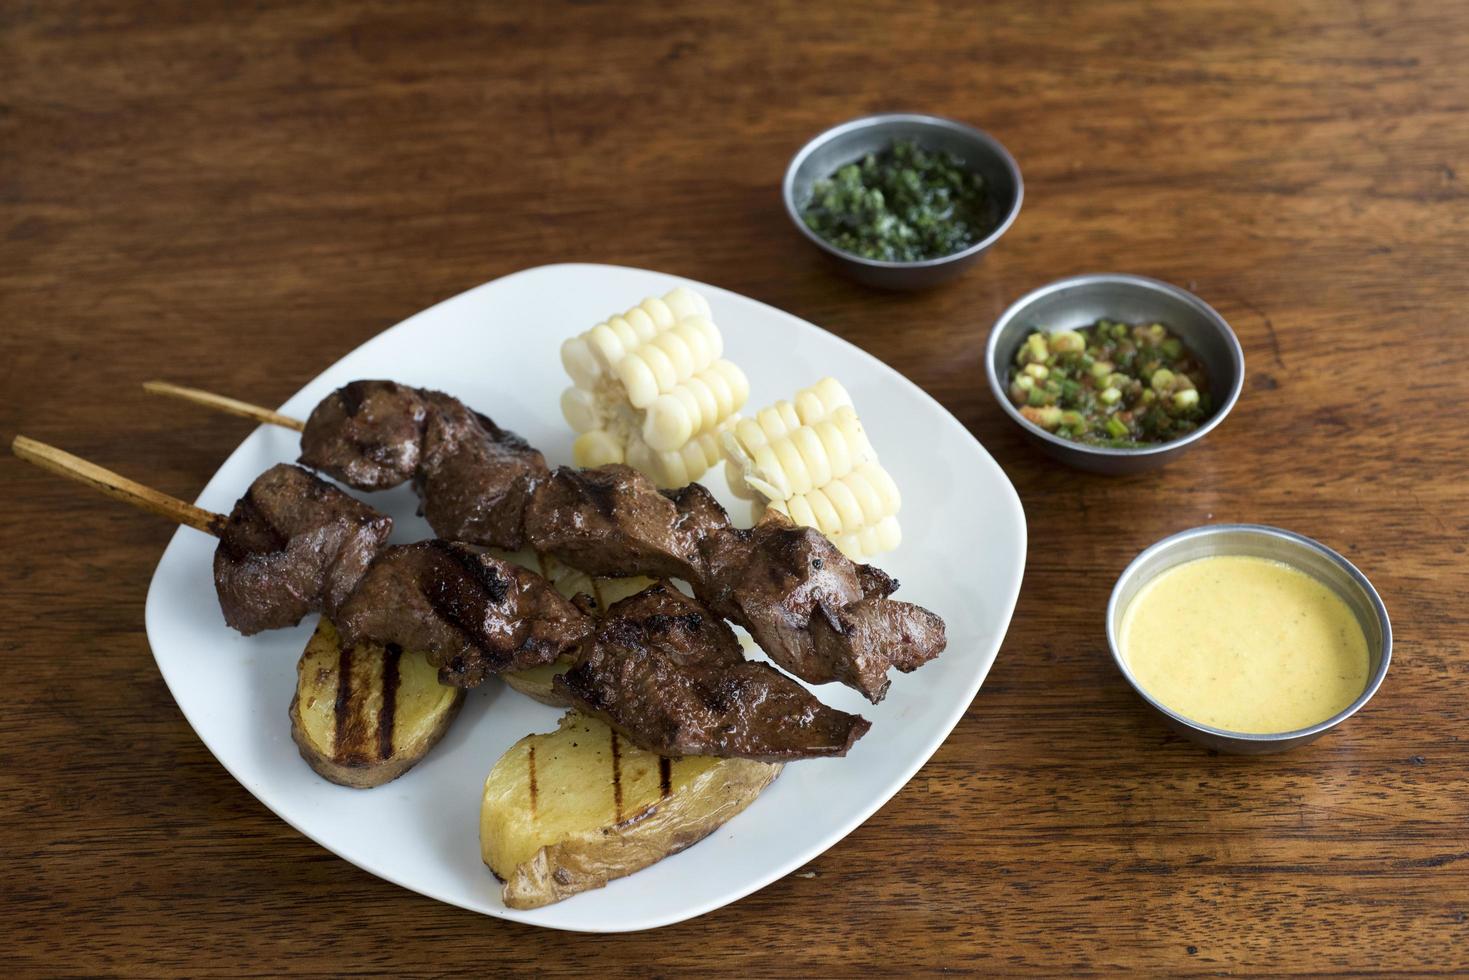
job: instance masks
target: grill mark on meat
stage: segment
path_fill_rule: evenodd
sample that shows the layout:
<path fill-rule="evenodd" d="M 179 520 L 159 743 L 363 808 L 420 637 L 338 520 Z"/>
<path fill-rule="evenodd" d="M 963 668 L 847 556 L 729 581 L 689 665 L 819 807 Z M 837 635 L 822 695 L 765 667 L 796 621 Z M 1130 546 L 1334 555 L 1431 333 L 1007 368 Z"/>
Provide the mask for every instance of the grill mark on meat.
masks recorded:
<path fill-rule="evenodd" d="M 256 498 L 253 483 L 237 504 L 233 514 L 227 519 L 229 524 L 244 527 L 254 523 L 264 532 L 268 540 L 268 552 L 279 553 L 285 549 L 290 537 L 271 520 Z M 260 552 L 240 546 L 241 542 L 232 534 L 220 537 L 226 553 L 232 561 L 240 561 Z"/>
<path fill-rule="evenodd" d="M 456 548 L 441 539 L 434 539 L 430 543 L 434 550 L 463 570 L 464 574 L 452 576 L 436 575 L 424 588 L 424 594 L 437 614 L 467 637 L 478 648 L 488 653 L 496 648 L 497 642 L 485 629 L 482 615 L 477 615 L 485 604 L 501 605 L 508 595 L 509 583 L 494 570 L 477 561 L 473 554 Z M 463 671 L 462 659 L 456 658 L 454 665 L 456 671 Z"/>
<path fill-rule="evenodd" d="M 530 814 L 532 818 L 536 817 L 538 790 L 536 768 L 535 748 L 533 744 L 528 747 L 527 761 L 529 805 Z"/>
<path fill-rule="evenodd" d="M 599 686 L 591 682 L 590 678 L 584 676 L 587 672 L 585 665 L 578 664 L 561 674 L 553 677 L 553 690 L 564 693 L 582 702 L 594 710 L 598 710 L 608 706 L 605 691 Z"/>
<path fill-rule="evenodd" d="M 671 794 L 671 760 L 661 755 L 659 760 L 660 782 L 660 792 L 661 798 L 667 799 Z"/>
<path fill-rule="evenodd" d="M 738 703 L 738 690 L 732 679 L 728 677 L 721 677 L 712 686 L 702 686 L 696 690 L 697 695 L 706 707 L 711 711 L 722 714 L 728 712 L 732 706 Z"/>
<path fill-rule="evenodd" d="M 616 731 L 610 731 L 610 740 L 611 762 L 615 822 L 620 823 L 623 819 L 623 791 L 621 779 L 621 764 L 619 739 Z"/>
<path fill-rule="evenodd" d="M 509 590 L 509 582 L 494 569 L 478 561 L 473 553 L 454 547 L 448 542 L 435 538 L 432 543 L 437 551 L 452 558 L 483 591 L 490 601 L 497 605 L 504 602 Z"/>
<path fill-rule="evenodd" d="M 582 496 L 592 504 L 600 514 L 609 520 L 613 519 L 617 494 L 615 486 L 610 482 L 593 479 L 584 479 L 576 481 L 574 485 L 580 490 Z"/>
<path fill-rule="evenodd" d="M 614 618 L 603 623 L 602 632 L 604 638 L 634 646 L 640 645 L 644 637 L 670 634 L 677 630 L 695 636 L 699 634 L 704 624 L 704 617 L 699 611 L 680 614 L 652 614 L 639 619 L 636 623 Z"/>
<path fill-rule="evenodd" d="M 499 426 L 490 418 L 481 413 L 471 410 L 471 414 L 480 424 L 493 441 L 517 453 L 530 452 L 535 451 L 528 441 L 512 430 L 504 429 Z"/>
<path fill-rule="evenodd" d="M 350 418 L 355 417 L 361 409 L 363 401 L 362 396 L 363 387 L 356 382 L 345 386 L 339 390 L 340 400 L 344 414 Z"/>
<path fill-rule="evenodd" d="M 387 760 L 393 756 L 393 741 L 396 707 L 396 696 L 400 681 L 400 661 L 403 651 L 397 643 L 387 644 L 383 661 L 382 698 L 378 719 L 378 760 Z"/>
<path fill-rule="evenodd" d="M 347 442 L 363 456 L 372 462 L 381 466 L 390 466 L 395 462 L 396 450 L 394 446 L 380 441 L 365 439 L 357 436 L 349 435 L 344 437 Z"/>
<path fill-rule="evenodd" d="M 349 646 L 342 646 L 339 654 L 337 691 L 334 706 L 334 744 L 333 755 L 338 762 L 346 762 L 350 753 L 351 691 L 351 671 L 353 663 L 353 648 Z"/>
<path fill-rule="evenodd" d="M 680 628 L 691 633 L 698 633 L 703 624 L 703 616 L 698 612 L 691 612 L 683 614 L 674 615 L 662 614 L 655 614 L 647 617 L 644 621 L 650 631 L 660 633 L 670 632 L 675 628 Z"/>

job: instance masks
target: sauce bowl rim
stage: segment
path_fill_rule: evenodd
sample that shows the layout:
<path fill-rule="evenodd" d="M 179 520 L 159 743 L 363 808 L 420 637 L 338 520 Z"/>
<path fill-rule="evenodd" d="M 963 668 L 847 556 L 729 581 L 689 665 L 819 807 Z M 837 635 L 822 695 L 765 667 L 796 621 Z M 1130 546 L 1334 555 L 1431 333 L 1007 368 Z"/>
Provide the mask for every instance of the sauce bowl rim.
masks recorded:
<path fill-rule="evenodd" d="M 860 116 L 832 126 L 808 140 L 792 158 L 782 179 L 782 198 L 789 218 L 807 239 L 829 254 L 857 265 L 886 270 L 911 270 L 938 267 L 983 252 L 994 244 L 1012 225 L 1020 212 L 1024 197 L 1023 179 L 1017 162 L 1003 144 L 988 132 L 950 118 L 925 113 L 892 112 Z M 985 237 L 961 250 L 942 256 L 917 261 L 893 261 L 870 259 L 835 246 L 810 229 L 802 218 L 795 199 L 795 183 L 798 172 L 809 157 L 828 142 L 851 131 L 867 128 L 882 129 L 893 123 L 913 122 L 929 127 L 960 132 L 998 157 L 1014 181 L 1015 195 L 999 223 Z"/>
<path fill-rule="evenodd" d="M 1356 713 L 1369 702 L 1382 684 L 1390 665 L 1393 645 L 1390 618 L 1382 599 L 1368 578 L 1347 558 L 1323 543 L 1292 531 L 1268 525 L 1244 523 L 1202 525 L 1172 534 L 1147 547 L 1132 560 L 1120 575 L 1110 595 L 1106 611 L 1106 628 L 1108 643 L 1115 663 L 1131 687 L 1153 708 L 1186 727 L 1219 738 L 1245 742 L 1266 743 L 1310 739 L 1335 727 Z M 1247 733 L 1214 727 L 1176 712 L 1155 699 L 1133 675 L 1123 655 L 1118 634 L 1121 616 L 1126 610 L 1118 608 L 1120 593 L 1148 559 L 1185 541 L 1225 533 L 1244 533 L 1284 540 L 1295 546 L 1315 551 L 1337 565 L 1361 588 L 1382 631 L 1380 658 L 1362 693 L 1340 712 L 1314 725 L 1278 733 Z M 1304 574 L 1312 574 L 1288 561 L 1281 561 Z"/>

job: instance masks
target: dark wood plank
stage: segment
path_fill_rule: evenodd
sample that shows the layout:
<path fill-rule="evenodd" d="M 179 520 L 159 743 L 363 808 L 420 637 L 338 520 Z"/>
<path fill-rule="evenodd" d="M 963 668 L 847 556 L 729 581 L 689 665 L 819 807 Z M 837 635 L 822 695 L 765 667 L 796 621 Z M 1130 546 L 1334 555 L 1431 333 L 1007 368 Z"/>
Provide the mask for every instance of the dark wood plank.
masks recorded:
<path fill-rule="evenodd" d="M 358 342 L 432 302 L 526 265 L 582 259 L 657 268 L 734 288 L 824 325 L 879 355 L 939 397 L 1005 466 L 1027 505 L 1033 551 L 1014 625 L 990 680 L 952 737 L 909 787 L 847 840 L 804 870 L 729 908 L 653 934 L 606 938 L 551 934 L 446 908 L 368 876 L 301 838 L 236 785 L 193 736 L 153 668 L 142 629 L 143 592 L 170 529 L 1 459 L 0 644 L 8 670 L 0 727 L 1 904 L 13 970 L 40 972 L 308 974 L 564 970 L 831 974 L 864 971 L 1448 972 L 1469 969 L 1469 764 L 1463 739 L 1469 656 L 1469 480 L 1462 411 L 1469 400 L 1469 190 L 1469 6 L 1402 2 L 997 3 L 528 5 L 50 0 L 0 9 L 0 295 L 0 436 L 25 431 L 173 493 L 190 497 L 245 432 L 237 421 L 160 411 L 137 384 L 158 375 L 274 404 Z M 1281 758 L 1245 760 L 1207 755 L 1150 722 L 1109 663 L 1100 618 L 1112 580 L 1137 550 L 1166 533 L 1210 519 L 1274 522 L 1325 539 L 1368 570 L 1394 613 L 1398 651 L 1388 683 L 1363 715 L 1315 746 Z M 1098 268 L 1141 272 L 1193 287 L 1232 320 L 1246 347 L 1251 383 L 1232 420 L 1180 464 L 1153 476 L 1111 480 L 1056 470 L 1028 449 L 990 401 L 979 364 L 989 323 L 1020 293 L 1058 276 Z M 843 118 L 894 106 L 972 120 L 1006 141 L 1025 169 L 1028 201 L 1017 225 L 977 270 L 953 286 L 915 297 L 874 294 L 835 278 L 785 222 L 776 187 L 787 158 L 811 133 Z"/>

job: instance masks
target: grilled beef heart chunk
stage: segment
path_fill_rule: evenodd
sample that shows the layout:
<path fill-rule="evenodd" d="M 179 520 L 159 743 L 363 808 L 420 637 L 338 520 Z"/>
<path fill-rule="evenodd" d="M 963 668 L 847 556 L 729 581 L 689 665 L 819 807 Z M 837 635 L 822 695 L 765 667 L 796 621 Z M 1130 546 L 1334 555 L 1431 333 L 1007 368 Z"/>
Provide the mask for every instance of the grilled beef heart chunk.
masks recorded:
<path fill-rule="evenodd" d="M 345 647 L 364 641 L 424 651 L 446 685 L 476 687 L 492 674 L 543 665 L 577 649 L 591 633 L 593 621 L 579 606 L 561 596 L 550 582 L 535 573 L 462 544 L 433 540 L 385 549 L 334 617 Z"/>
<path fill-rule="evenodd" d="M 706 573 L 694 590 L 710 608 L 748 630 L 759 646 L 778 664 L 809 683 L 841 682 L 854 688 L 875 703 L 883 697 L 890 683 L 886 673 L 893 666 L 906 673 L 939 655 L 946 643 L 943 619 L 921 607 L 886 598 L 899 584 L 877 568 L 852 562 L 817 530 L 796 525 L 777 512 L 769 511 L 759 524 L 748 530 L 735 529 L 707 537 L 702 544 Z"/>
<path fill-rule="evenodd" d="M 471 410 L 453 398 L 434 392 L 423 393 L 432 407 L 425 429 L 422 458 L 413 482 L 425 517 L 438 537 L 516 551 L 524 546 L 525 509 L 535 488 L 550 474 L 542 455 L 515 433 L 500 428 L 490 419 Z"/>
<path fill-rule="evenodd" d="M 771 762 L 842 755 L 871 727 L 865 719 L 825 706 L 798 683 L 767 664 L 745 660 L 735 634 L 716 614 L 664 582 L 613 605 L 599 624 L 590 650 L 567 672 L 554 678 L 553 688 L 583 710 L 598 717 L 645 750 L 672 757 L 695 755 L 748 758 Z"/>
<path fill-rule="evenodd" d="M 369 491 L 389 489 L 408 481 L 416 474 L 421 459 L 423 435 L 430 407 L 419 390 L 389 381 L 359 380 L 334 391 L 313 409 L 302 432 L 300 464 L 325 473 L 355 488 Z"/>
<path fill-rule="evenodd" d="M 640 575 L 696 581 L 702 571 L 698 541 L 712 526 L 728 526 L 727 516 L 704 488 L 698 487 L 699 494 L 669 495 L 659 491 L 647 476 L 621 463 L 581 470 L 561 466 L 537 489 L 526 512 L 526 536 L 531 546 L 591 575 L 618 577 Z"/>
<path fill-rule="evenodd" d="M 356 381 L 332 393 L 313 410 L 303 432 L 301 462 L 364 490 L 383 490 L 411 479 L 420 499 L 420 509 L 438 537 L 513 550 L 522 548 L 525 506 L 533 490 L 549 474 L 543 456 L 522 439 L 445 393 L 403 386 L 389 381 Z"/>
<path fill-rule="evenodd" d="M 226 623 L 246 635 L 295 625 L 310 612 L 325 611 L 329 616 L 346 599 L 382 547 L 392 528 L 391 519 L 299 467 L 280 463 L 260 475 L 237 502 L 222 529 L 214 558 L 215 584 Z"/>

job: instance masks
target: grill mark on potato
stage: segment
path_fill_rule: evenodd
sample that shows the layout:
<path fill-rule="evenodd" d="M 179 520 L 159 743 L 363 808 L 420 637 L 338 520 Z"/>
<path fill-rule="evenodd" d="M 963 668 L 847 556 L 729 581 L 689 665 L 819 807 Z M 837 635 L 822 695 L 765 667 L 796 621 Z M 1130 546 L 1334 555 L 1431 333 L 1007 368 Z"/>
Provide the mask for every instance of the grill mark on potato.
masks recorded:
<path fill-rule="evenodd" d="M 656 814 L 660 808 L 655 804 L 647 804 L 642 807 L 626 818 L 614 824 L 613 829 L 620 831 L 625 830 Z"/>
<path fill-rule="evenodd" d="M 377 718 L 372 718 L 372 699 L 379 671 L 386 671 L 387 654 L 372 656 L 377 648 L 369 648 L 366 656 L 356 647 L 343 647 L 339 653 L 338 664 L 337 693 L 334 708 L 335 730 L 332 757 L 339 765 L 351 767 L 367 767 L 381 761 L 376 752 L 380 739 L 381 708 Z"/>
<path fill-rule="evenodd" d="M 351 699 L 351 672 L 353 657 L 353 648 L 344 646 L 340 649 L 338 663 L 337 691 L 334 706 L 333 755 L 339 761 L 344 761 L 347 754 L 347 734 L 350 723 Z"/>
<path fill-rule="evenodd" d="M 671 794 L 671 760 L 666 757 L 660 757 L 659 761 L 660 781 L 660 793 L 662 798 L 667 799 Z"/>
<path fill-rule="evenodd" d="M 403 651 L 399 644 L 387 644 L 383 662 L 382 691 L 382 700 L 378 717 L 377 746 L 379 760 L 387 760 L 393 756 L 393 742 L 396 708 L 396 699 L 400 681 L 400 661 Z"/>
<path fill-rule="evenodd" d="M 537 810 L 537 798 L 538 792 L 535 755 L 535 747 L 532 743 L 528 748 L 527 762 L 529 807 L 530 815 L 534 820 Z"/>
<path fill-rule="evenodd" d="M 618 736 L 615 731 L 610 731 L 611 764 L 615 822 L 621 822 L 623 818 L 623 795 L 621 779 L 621 767 L 620 748 Z"/>

